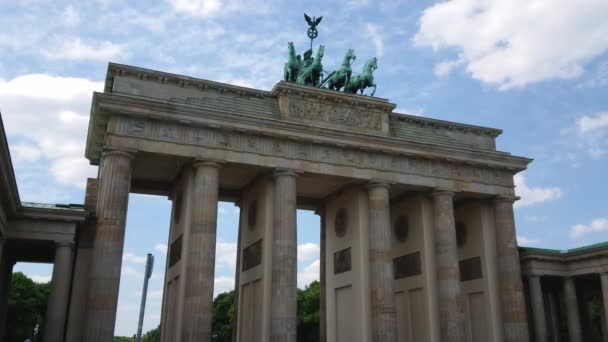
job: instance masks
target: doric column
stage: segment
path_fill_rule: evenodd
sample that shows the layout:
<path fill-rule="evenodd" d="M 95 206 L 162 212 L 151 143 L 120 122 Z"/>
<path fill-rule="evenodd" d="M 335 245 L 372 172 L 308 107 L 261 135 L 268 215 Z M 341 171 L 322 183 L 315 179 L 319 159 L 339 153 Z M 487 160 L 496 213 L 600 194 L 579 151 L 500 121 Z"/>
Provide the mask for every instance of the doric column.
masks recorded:
<path fill-rule="evenodd" d="M 51 289 L 49 297 L 46 315 L 44 341 L 63 341 L 64 333 L 64 329 L 66 321 L 71 279 L 73 243 L 60 242 L 56 243 L 55 256 L 52 275 Z"/>
<path fill-rule="evenodd" d="M 275 181 L 274 212 L 273 227 L 272 280 L 271 342 L 295 342 L 297 337 L 297 244 L 296 203 L 297 192 L 296 185 L 296 173 L 286 170 L 277 170 L 274 175 Z"/>
<path fill-rule="evenodd" d="M 529 276 L 530 295 L 530 299 L 533 313 L 534 317 L 534 329 L 536 337 L 536 342 L 546 342 L 548 337 L 547 332 L 546 320 L 544 307 L 542 286 L 540 276 L 534 275 Z"/>
<path fill-rule="evenodd" d="M 326 305 L 326 236 L 325 213 L 325 208 L 323 204 L 322 208 L 315 212 L 320 218 L 320 274 L 319 278 L 320 286 L 319 297 L 320 295 L 319 323 L 320 329 L 319 342 L 326 342 L 327 336 L 327 328 Z"/>
<path fill-rule="evenodd" d="M 377 342 L 384 341 L 397 341 L 396 310 L 394 296 L 394 273 L 391 255 L 391 238 L 389 196 L 389 184 L 375 182 L 368 185 L 369 205 L 369 243 L 370 275 L 372 335 L 372 340 Z"/>
<path fill-rule="evenodd" d="M 499 289 L 504 330 L 504 338 L 505 342 L 525 342 L 529 340 L 525 303 L 518 250 L 516 238 L 513 205 L 515 198 L 502 196 L 494 199 L 494 209 L 496 236 L 496 242 L 498 269 Z"/>
<path fill-rule="evenodd" d="M 564 277 L 564 303 L 565 301 L 569 338 L 570 336 L 569 342 L 582 342 L 582 334 L 576 289 L 574 279 L 571 277 Z"/>
<path fill-rule="evenodd" d="M 103 342 L 112 341 L 114 333 L 124 241 L 126 220 L 131 179 L 131 162 L 133 157 L 131 153 L 120 151 L 109 151 L 103 153 L 101 162 L 100 179 L 97 210 L 97 228 L 95 234 L 91 263 L 86 326 L 83 340 L 90 342 Z"/>
<path fill-rule="evenodd" d="M 604 324 L 603 324 L 605 332 L 605 335 L 608 335 L 608 272 L 605 272 L 600 274 L 601 280 L 602 293 L 603 307 L 603 312 Z M 603 340 L 608 341 L 608 336 L 605 336 Z"/>
<path fill-rule="evenodd" d="M 237 340 L 238 316 L 239 308 L 240 277 L 241 263 L 241 238 L 243 221 L 244 211 L 240 201 L 235 202 L 235 206 L 239 207 L 239 220 L 237 232 L 237 255 L 235 271 L 234 303 L 234 310 L 232 319 L 232 341 L 236 342 Z"/>
<path fill-rule="evenodd" d="M 465 320 L 462 299 L 462 294 L 459 270 L 459 262 L 458 249 L 456 239 L 455 222 L 453 206 L 453 200 L 454 192 L 439 190 L 432 193 L 433 203 L 436 260 L 437 282 L 437 289 L 440 321 L 441 339 L 442 342 L 465 341 Z"/>
<path fill-rule="evenodd" d="M 211 162 L 196 162 L 193 166 L 193 186 L 189 213 L 190 223 L 186 239 L 187 243 L 184 260 L 186 264 L 185 269 L 185 290 L 183 302 L 182 329 L 182 341 L 199 341 L 203 342 L 210 341 L 211 335 L 213 300 L 216 241 L 219 179 L 219 164 Z"/>

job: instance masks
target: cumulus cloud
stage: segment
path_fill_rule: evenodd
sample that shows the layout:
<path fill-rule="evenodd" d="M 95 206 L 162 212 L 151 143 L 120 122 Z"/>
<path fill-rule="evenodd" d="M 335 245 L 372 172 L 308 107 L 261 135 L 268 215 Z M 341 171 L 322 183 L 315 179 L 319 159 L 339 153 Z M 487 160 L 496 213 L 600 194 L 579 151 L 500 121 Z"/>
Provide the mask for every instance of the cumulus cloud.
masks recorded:
<path fill-rule="evenodd" d="M 608 129 L 608 112 L 604 112 L 594 116 L 583 116 L 577 120 L 577 127 L 580 134 L 584 134 L 592 132 L 596 132 L 603 129 Z"/>
<path fill-rule="evenodd" d="M 297 280 L 298 288 L 303 288 L 307 285 L 314 281 L 319 279 L 320 271 L 320 260 L 318 259 L 311 263 L 302 270 L 297 273 Z"/>
<path fill-rule="evenodd" d="M 217 13 L 222 9 L 223 3 L 221 0 L 170 0 L 170 2 L 176 12 L 181 13 L 188 14 L 192 16 L 199 17 L 208 17 L 213 15 Z"/>
<path fill-rule="evenodd" d="M 574 238 L 579 238 L 585 235 L 592 233 L 608 233 L 608 218 L 597 218 L 592 221 L 589 225 L 581 224 L 577 224 L 571 227 L 570 231 L 570 235 Z"/>
<path fill-rule="evenodd" d="M 237 244 L 233 242 L 217 242 L 216 247 L 216 264 L 219 266 L 226 266 L 232 268 L 234 268 L 236 264 Z"/>
<path fill-rule="evenodd" d="M 380 28 L 377 24 L 367 23 L 366 26 L 366 32 L 374 44 L 376 57 L 381 58 L 384 54 L 384 43 Z"/>
<path fill-rule="evenodd" d="M 312 243 L 306 243 L 298 245 L 297 250 L 297 257 L 298 261 L 302 262 L 311 260 L 318 259 L 320 255 L 320 248 L 318 244 Z"/>
<path fill-rule="evenodd" d="M 569 79 L 577 77 L 583 73 L 585 63 L 605 52 L 608 48 L 608 22 L 605 17 L 608 12 L 608 2 L 603 0 L 521 0 L 499 1 L 469 0 L 455 0 L 438 3 L 424 10 L 419 22 L 419 29 L 412 40 L 418 46 L 431 46 L 434 50 L 447 49 L 456 49 L 458 56 L 474 79 L 505 89 L 524 86 L 531 83 L 554 79 Z M 444 74 L 452 70 L 450 62 L 444 62 L 444 66 L 436 68 L 436 73 Z"/>
<path fill-rule="evenodd" d="M 88 126 L 88 115 L 93 91 L 101 91 L 104 83 L 81 78 L 64 77 L 41 74 L 26 74 L 7 80 L 0 79 L 0 104 L 2 104 L 2 116 L 8 135 L 17 137 L 24 141 L 10 147 L 12 156 L 17 161 L 34 162 L 39 163 L 40 158 L 50 162 L 50 166 L 45 172 L 59 183 L 83 188 L 87 177 L 96 176 L 96 167 L 90 166 L 84 155 L 85 143 Z M 36 179 L 46 182 L 46 178 L 42 176 Z M 23 175 L 17 170 L 17 176 Z"/>
<path fill-rule="evenodd" d="M 517 239 L 518 245 L 523 246 L 531 246 L 536 245 L 541 242 L 540 241 L 539 239 L 530 238 L 525 236 L 517 235 Z"/>
<path fill-rule="evenodd" d="M 109 41 L 97 42 L 99 43 L 93 42 L 92 43 L 84 42 L 79 38 L 65 38 L 61 40 L 51 48 L 43 51 L 43 55 L 50 59 L 78 61 L 83 60 L 104 61 L 120 59 L 127 55 L 126 46 L 121 44 L 117 44 Z"/>
<path fill-rule="evenodd" d="M 80 17 L 79 13 L 73 5 L 68 5 L 64 11 L 63 10 L 62 17 L 63 21 L 66 26 L 74 26 L 80 23 Z"/>
<path fill-rule="evenodd" d="M 167 244 L 164 244 L 160 243 L 155 245 L 154 249 L 160 253 L 164 254 L 166 255 L 168 247 Z"/>
<path fill-rule="evenodd" d="M 549 201 L 560 199 L 563 195 L 562 190 L 558 187 L 531 187 L 526 182 L 525 176 L 522 174 L 517 174 L 514 178 L 514 182 L 516 187 L 515 190 L 516 195 L 521 197 L 520 201 L 515 202 L 515 207 L 520 207 L 529 206 Z"/>
<path fill-rule="evenodd" d="M 140 256 L 130 252 L 127 252 L 123 254 L 123 262 L 128 262 L 145 265 L 147 260 L 147 256 Z"/>
<path fill-rule="evenodd" d="M 230 277 L 220 276 L 221 277 L 216 277 L 214 280 L 214 297 L 221 293 L 230 291 L 234 290 L 235 281 L 234 278 Z"/>

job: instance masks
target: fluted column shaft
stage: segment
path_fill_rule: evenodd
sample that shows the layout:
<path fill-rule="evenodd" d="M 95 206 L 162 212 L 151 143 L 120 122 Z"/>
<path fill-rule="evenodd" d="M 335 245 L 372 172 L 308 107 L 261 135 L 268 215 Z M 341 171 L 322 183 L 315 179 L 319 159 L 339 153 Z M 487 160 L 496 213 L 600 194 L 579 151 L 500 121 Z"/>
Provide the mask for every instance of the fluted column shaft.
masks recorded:
<path fill-rule="evenodd" d="M 527 322 L 526 311 L 519 257 L 517 246 L 513 207 L 514 198 L 510 197 L 499 197 L 494 200 L 494 206 L 496 237 L 496 245 L 498 266 L 499 290 L 501 302 L 505 342 L 525 342 L 529 341 L 529 336 Z"/>
<path fill-rule="evenodd" d="M 320 288 L 319 295 L 320 297 L 319 322 L 320 329 L 319 342 L 326 342 L 327 338 L 327 328 L 326 305 L 326 257 L 326 236 L 325 213 L 325 209 L 323 206 L 317 213 L 320 218 L 320 277 L 319 275 L 320 283 Z"/>
<path fill-rule="evenodd" d="M 372 341 L 376 342 L 397 341 L 396 310 L 394 296 L 394 273 L 391 255 L 391 234 L 389 200 L 389 185 L 385 183 L 373 183 L 368 185 L 369 205 L 369 243 L 371 306 L 372 310 Z"/>
<path fill-rule="evenodd" d="M 7 328 L 6 324 L 8 305 L 8 293 L 10 289 L 13 267 L 15 262 L 6 257 L 1 257 L 0 260 L 0 341 L 3 341 L 6 334 Z M 2 241 L 6 243 L 4 239 Z"/>
<path fill-rule="evenodd" d="M 275 195 L 273 229 L 272 282 L 271 342 L 295 342 L 297 337 L 297 236 L 296 213 L 296 173 L 279 169 L 275 174 Z"/>
<path fill-rule="evenodd" d="M 241 201 L 235 203 L 235 206 L 239 207 L 239 220 L 237 232 L 237 255 L 235 271 L 235 277 L 234 300 L 234 309 L 232 325 L 232 337 L 231 342 L 237 342 L 237 335 L 239 311 L 239 303 L 240 281 L 241 259 L 241 247 L 242 249 L 241 241 L 242 227 L 243 223 L 244 211 L 241 205 Z"/>
<path fill-rule="evenodd" d="M 91 263 L 86 326 L 83 340 L 90 342 L 105 342 L 112 341 L 114 334 L 124 241 L 126 220 L 131 179 L 131 162 L 134 155 L 121 151 L 109 151 L 102 154 L 97 211 L 97 229 L 96 229 Z"/>
<path fill-rule="evenodd" d="M 604 313 L 603 319 L 604 317 L 605 334 L 608 335 L 608 272 L 600 274 L 602 291 L 602 297 Z M 608 336 L 604 336 L 604 341 L 608 341 Z"/>
<path fill-rule="evenodd" d="M 462 299 L 462 293 L 459 270 L 459 259 L 456 237 L 453 201 L 454 193 L 449 191 L 434 191 L 432 195 L 433 201 L 434 222 L 438 300 L 440 320 L 441 342 L 461 341 L 465 341 L 465 320 Z"/>
<path fill-rule="evenodd" d="M 548 337 L 547 332 L 546 320 L 544 307 L 543 296 L 541 281 L 540 276 L 533 275 L 529 277 L 530 295 L 532 310 L 534 317 L 534 329 L 536 337 L 536 342 L 546 342 Z"/>
<path fill-rule="evenodd" d="M 569 342 L 582 342 L 582 333 L 580 319 L 576 289 L 574 279 L 571 277 L 565 277 L 564 280 L 564 303 L 565 301 L 569 338 L 570 336 Z"/>
<path fill-rule="evenodd" d="M 214 277 L 216 242 L 219 175 L 219 164 L 211 162 L 198 162 L 193 165 L 193 185 L 190 209 L 190 223 L 187 233 L 187 247 L 185 259 L 185 290 L 183 303 L 182 328 L 182 341 L 202 342 L 211 341 L 211 331 L 213 304 Z"/>
<path fill-rule="evenodd" d="M 63 341 L 69 298 L 72 264 L 73 243 L 57 243 L 56 245 L 51 287 L 46 315 L 44 341 L 53 342 L 58 342 Z"/>

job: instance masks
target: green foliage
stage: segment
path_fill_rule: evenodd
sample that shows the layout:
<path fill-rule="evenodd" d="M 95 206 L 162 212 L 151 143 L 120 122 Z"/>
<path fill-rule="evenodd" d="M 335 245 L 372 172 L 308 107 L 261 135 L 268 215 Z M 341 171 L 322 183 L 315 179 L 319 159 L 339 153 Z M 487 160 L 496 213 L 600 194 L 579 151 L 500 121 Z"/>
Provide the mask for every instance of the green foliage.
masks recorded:
<path fill-rule="evenodd" d="M 158 327 L 149 331 L 142 336 L 142 342 L 160 342 L 161 337 L 161 333 L 160 324 Z"/>
<path fill-rule="evenodd" d="M 131 337 L 116 336 L 113 338 L 113 342 L 134 342 L 135 340 Z"/>
<path fill-rule="evenodd" d="M 11 285 L 8 303 L 7 328 L 7 342 L 16 341 L 21 342 L 28 338 L 33 339 L 35 325 L 42 323 L 45 316 L 48 297 L 50 292 L 50 282 L 42 284 L 36 283 L 21 272 L 17 272 L 12 275 Z M 43 335 L 43 326 L 40 326 L 38 335 Z"/>
<path fill-rule="evenodd" d="M 319 341 L 319 319 L 320 297 L 320 285 L 318 281 L 314 281 L 302 290 L 298 289 L 297 296 L 297 315 L 298 319 L 297 332 L 297 338 L 298 342 L 304 342 Z"/>
<path fill-rule="evenodd" d="M 232 335 L 232 328 L 234 313 L 234 290 L 229 292 L 221 293 L 215 299 L 213 303 L 212 333 L 212 342 L 230 342 Z"/>

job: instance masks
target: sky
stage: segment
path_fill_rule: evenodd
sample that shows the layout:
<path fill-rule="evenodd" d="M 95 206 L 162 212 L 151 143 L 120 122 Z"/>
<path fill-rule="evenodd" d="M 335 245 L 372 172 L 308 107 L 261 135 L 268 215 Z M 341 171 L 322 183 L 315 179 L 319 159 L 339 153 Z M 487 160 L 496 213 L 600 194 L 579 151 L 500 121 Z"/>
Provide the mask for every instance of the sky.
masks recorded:
<path fill-rule="evenodd" d="M 448 2 L 418 1 L 344 0 L 340 1 L 178 0 L 143 1 L 93 0 L 76 2 L 55 0 L 0 0 L 0 105 L 22 201 L 58 203 L 83 203 L 85 178 L 95 176 L 98 171 L 83 158 L 92 91 L 101 91 L 109 61 L 268 90 L 282 78 L 288 42 L 293 41 L 299 54 L 309 45 L 303 13 L 323 18 L 315 45 L 325 45 L 324 68 L 337 69 L 347 48 L 354 48 L 357 58 L 352 69 L 358 73 L 367 59 L 377 56 L 379 69 L 375 72 L 376 95 L 397 104 L 396 112 L 503 129 L 504 133 L 496 141 L 499 150 L 534 159 L 528 170 L 515 176 L 516 192 L 521 198 L 515 209 L 519 245 L 563 249 L 608 241 L 608 181 L 608 45 L 608 2 L 604 0 L 455 0 Z M 131 335 L 135 332 L 146 253 L 154 253 L 156 261 L 148 299 L 144 332 L 159 323 L 164 265 L 171 203 L 166 198 L 131 194 L 129 205 L 116 335 Z M 219 206 L 215 293 L 233 289 L 238 207 L 222 202 Z M 319 277 L 319 219 L 312 212 L 298 211 L 298 283 L 300 287 Z M 17 264 L 15 268 L 40 281 L 50 280 L 52 265 Z"/>

